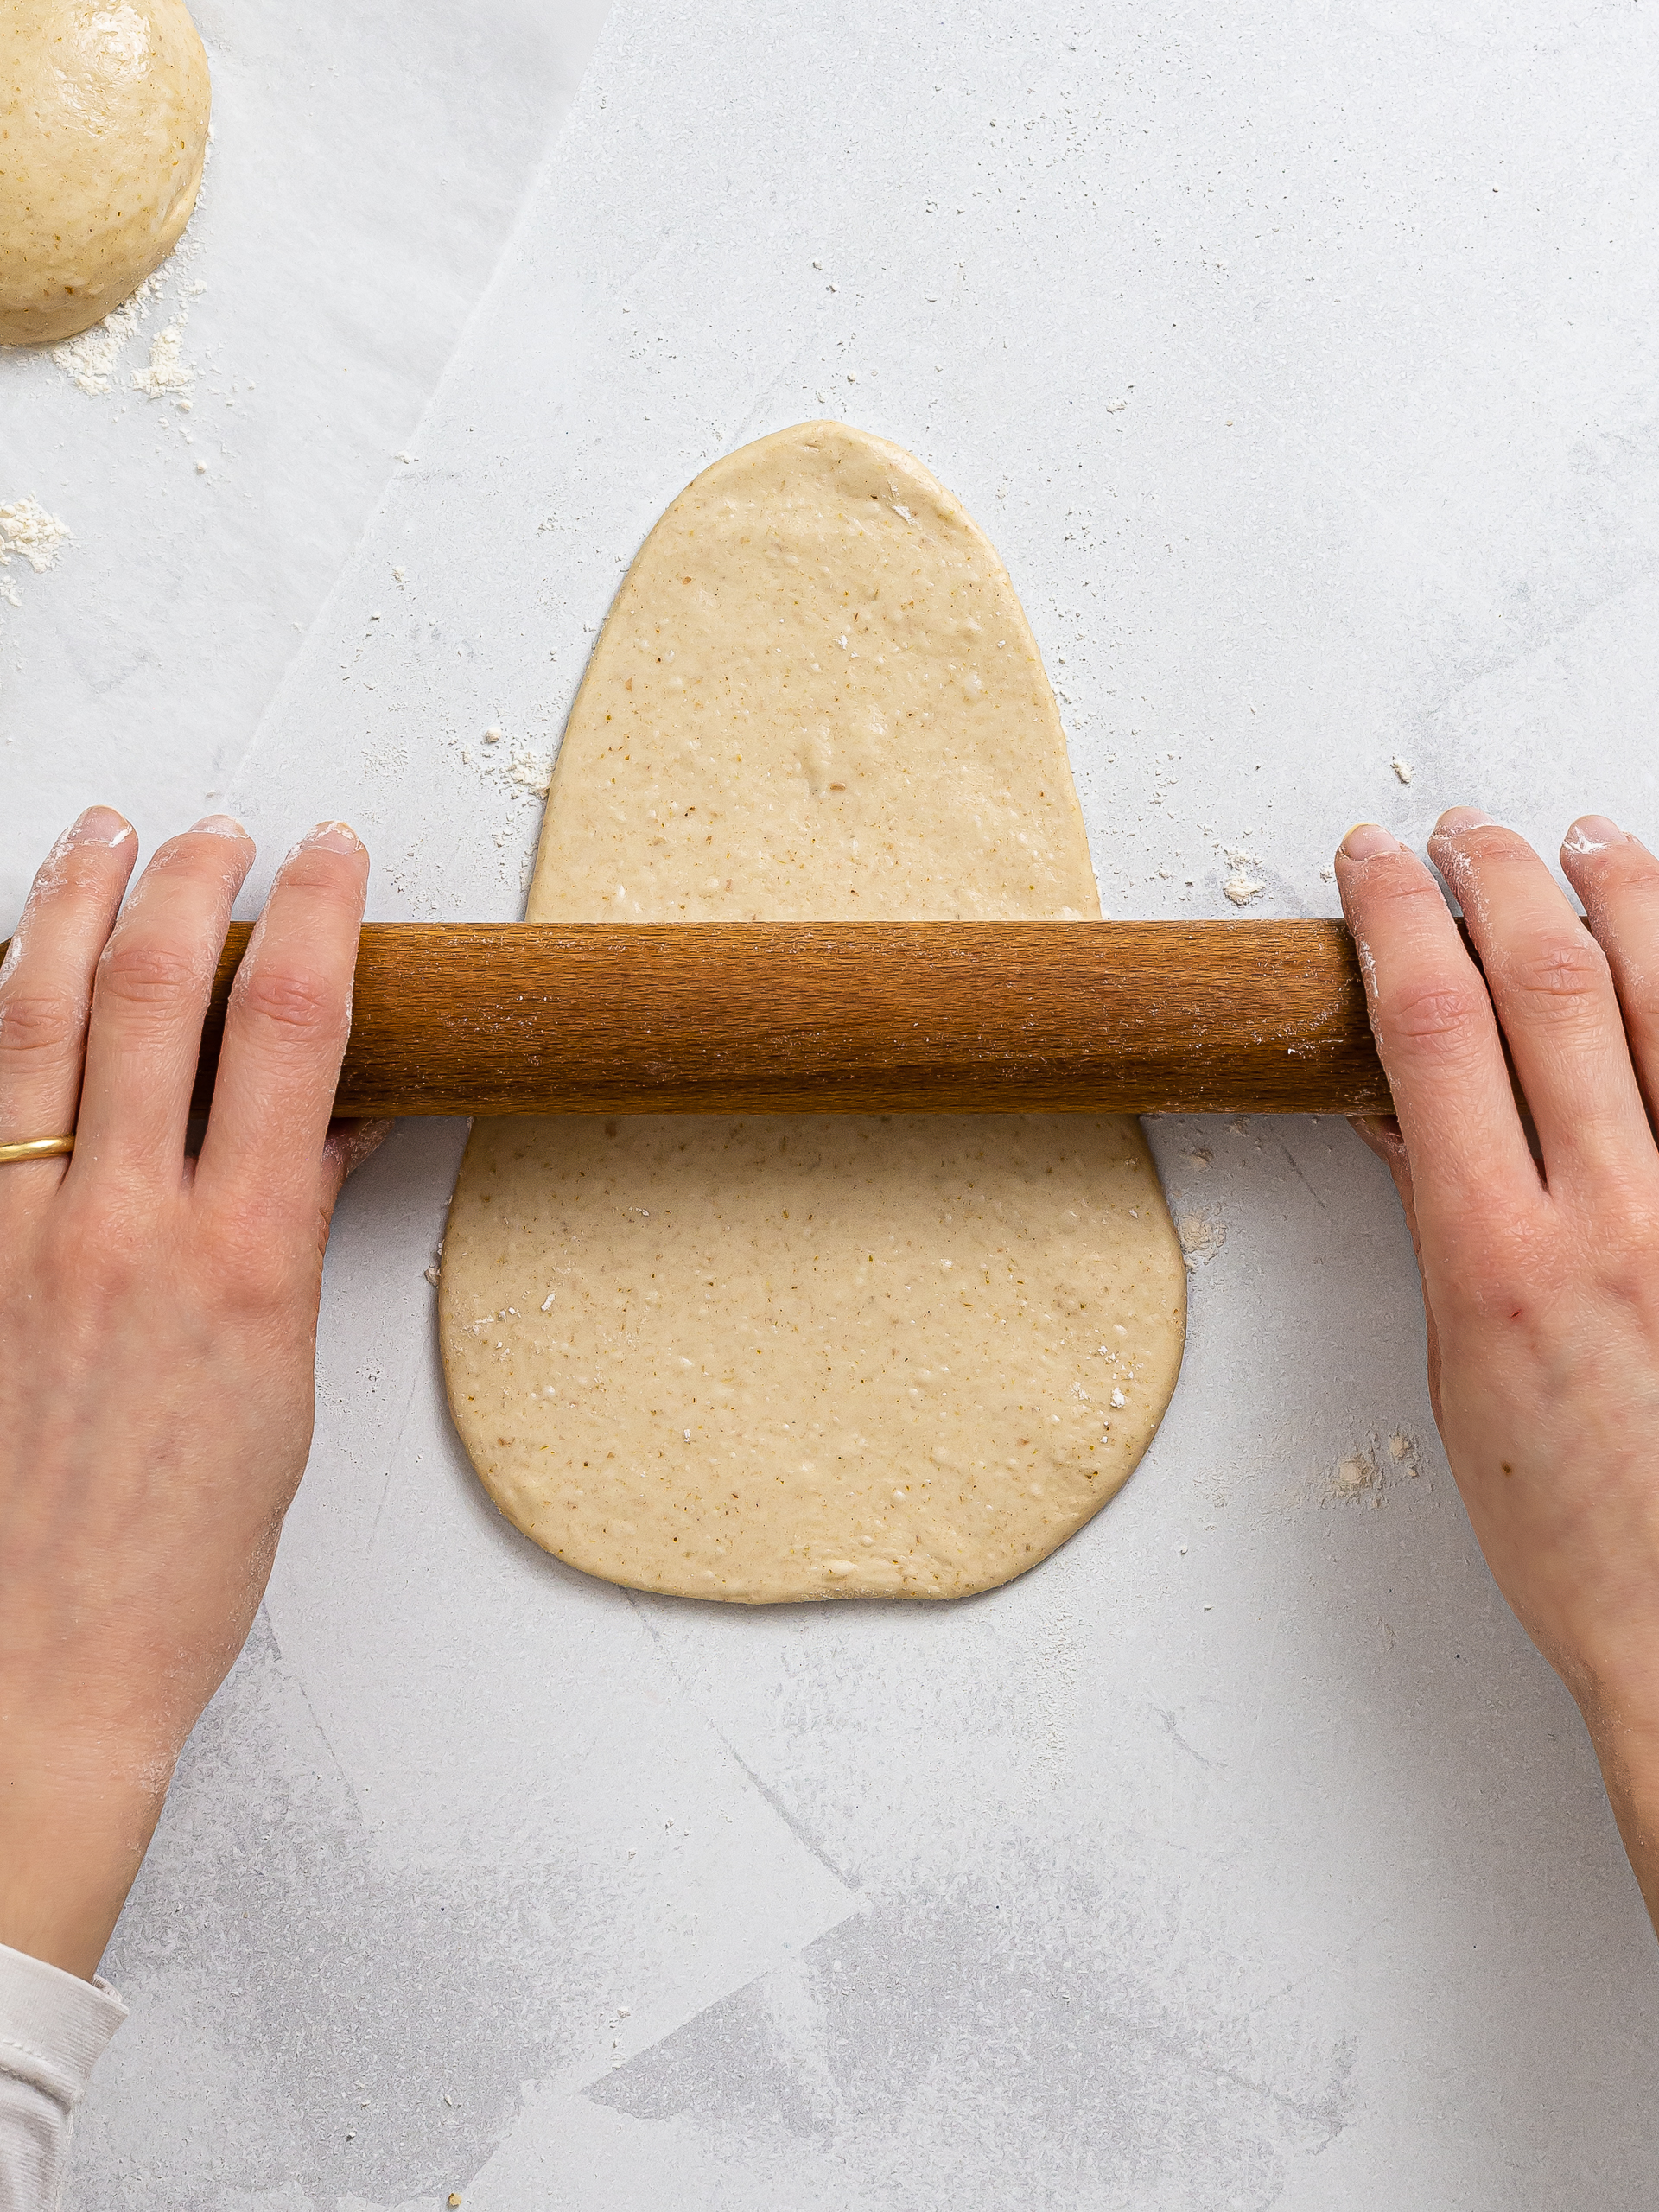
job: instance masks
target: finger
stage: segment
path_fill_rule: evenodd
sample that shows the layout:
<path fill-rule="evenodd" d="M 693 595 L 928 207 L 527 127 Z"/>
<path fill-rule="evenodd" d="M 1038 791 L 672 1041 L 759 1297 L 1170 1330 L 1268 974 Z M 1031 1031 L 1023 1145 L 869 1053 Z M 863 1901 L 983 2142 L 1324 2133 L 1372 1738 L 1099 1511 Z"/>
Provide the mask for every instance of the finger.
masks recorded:
<path fill-rule="evenodd" d="M 1388 1168 L 1402 1205 L 1414 1250 L 1421 1268 L 1421 1243 L 1409 1155 L 1396 1116 L 1349 1116 L 1351 1125 L 1366 1146 Z"/>
<path fill-rule="evenodd" d="M 339 1119 L 330 1124 L 323 1150 L 320 1185 L 321 1227 L 325 1236 L 340 1192 L 346 1181 L 378 1150 L 396 1125 L 392 1119 Z"/>
<path fill-rule="evenodd" d="M 1426 1226 L 1522 1207 L 1539 1197 L 1539 1185 L 1516 1113 L 1492 1004 L 1433 880 L 1425 867 L 1389 833 L 1372 823 L 1351 830 L 1336 855 L 1337 882 L 1358 954 L 1374 1031 L 1410 1160 L 1415 1205 Z"/>
<path fill-rule="evenodd" d="M 252 842 L 232 817 L 214 815 L 161 846 L 149 862 L 99 960 L 94 986 L 73 1177 L 106 1169 L 165 1179 L 181 1173 L 187 1124 L 204 1018 L 233 901 L 255 855 Z"/>
<path fill-rule="evenodd" d="M 1585 816 L 1573 824 L 1561 847 L 1562 868 L 1585 907 L 1588 925 L 1608 960 L 1632 1055 L 1650 1113 L 1659 1109 L 1659 861 L 1641 842 L 1604 816 Z"/>
<path fill-rule="evenodd" d="M 1554 1186 L 1574 1179 L 1628 1178 L 1633 1160 L 1652 1165 L 1656 1183 L 1659 1171 L 1607 958 L 1526 840 L 1473 808 L 1457 808 L 1440 817 L 1428 850 L 1460 904 L 1484 967 L 1486 982 L 1537 1133 L 1547 1181 Z"/>
<path fill-rule="evenodd" d="M 36 875 L 0 970 L 0 1144 L 69 1135 L 75 1128 L 93 976 L 138 849 L 133 827 L 111 809 L 96 806 L 84 813 L 58 841 Z M 67 1162 L 60 1158 L 0 1169 L 0 1189 L 14 1194 L 60 1181 Z"/>
<path fill-rule="evenodd" d="M 1366 1145 L 1388 1166 L 1401 1200 L 1420 1276 L 1425 1312 L 1427 1380 L 1432 1404 L 1438 1424 L 1440 1414 L 1440 1349 L 1428 1277 L 1423 1268 L 1421 1242 L 1409 1155 L 1396 1117 L 1391 1116 L 1351 1116 L 1351 1125 Z"/>
<path fill-rule="evenodd" d="M 1408 1156 L 1396 1116 L 1349 1116 L 1350 1125 L 1370 1150 L 1388 1166 L 1397 1179 L 1402 1172 L 1409 1176 Z"/>
<path fill-rule="evenodd" d="M 368 854 L 347 826 L 323 823 L 296 848 L 282 867 L 240 965 L 229 1003 L 213 1103 L 198 1164 L 198 1189 L 210 1207 L 234 1204 L 243 1222 L 262 1217 L 284 1249 L 297 1226 L 314 1230 L 319 1202 L 319 1176 L 340 1069 L 350 1029 L 352 983 L 369 871 Z"/>

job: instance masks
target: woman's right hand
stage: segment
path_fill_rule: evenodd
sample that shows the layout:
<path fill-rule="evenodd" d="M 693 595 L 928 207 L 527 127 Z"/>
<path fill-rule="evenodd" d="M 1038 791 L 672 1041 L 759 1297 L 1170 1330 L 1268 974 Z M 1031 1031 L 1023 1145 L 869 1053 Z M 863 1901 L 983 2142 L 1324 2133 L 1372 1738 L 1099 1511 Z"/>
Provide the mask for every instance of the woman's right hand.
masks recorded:
<path fill-rule="evenodd" d="M 1582 1709 L 1649 1911 L 1659 1926 L 1659 1154 L 1649 1112 L 1659 1097 L 1659 863 L 1641 842 L 1600 817 L 1580 817 L 1561 847 L 1562 867 L 1586 910 L 1581 920 L 1524 840 L 1470 807 L 1441 816 L 1428 853 L 1461 906 L 1480 967 L 1465 950 L 1440 887 L 1419 860 L 1376 824 L 1351 830 L 1337 856 L 1338 883 L 1357 946 L 1398 1120 L 1361 1130 L 1393 1171 L 1418 1255 L 1427 1317 L 1429 1381 L 1436 1419 L 1474 1529 L 1499 1587 Z M 1537 1139 L 1535 1160 L 1505 1057 L 1506 1047 Z"/>

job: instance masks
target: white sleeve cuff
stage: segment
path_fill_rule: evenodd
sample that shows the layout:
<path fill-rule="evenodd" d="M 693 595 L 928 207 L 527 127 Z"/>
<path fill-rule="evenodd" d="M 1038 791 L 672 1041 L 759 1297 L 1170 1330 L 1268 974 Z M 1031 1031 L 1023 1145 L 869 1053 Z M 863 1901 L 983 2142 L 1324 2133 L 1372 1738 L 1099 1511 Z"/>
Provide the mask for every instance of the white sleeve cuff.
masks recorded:
<path fill-rule="evenodd" d="M 84 2094 L 93 2065 L 128 2012 L 121 1999 L 101 1980 L 89 1983 L 41 1960 L 0 1945 L 0 2212 L 54 2212 L 60 2201 L 73 2111 Z"/>

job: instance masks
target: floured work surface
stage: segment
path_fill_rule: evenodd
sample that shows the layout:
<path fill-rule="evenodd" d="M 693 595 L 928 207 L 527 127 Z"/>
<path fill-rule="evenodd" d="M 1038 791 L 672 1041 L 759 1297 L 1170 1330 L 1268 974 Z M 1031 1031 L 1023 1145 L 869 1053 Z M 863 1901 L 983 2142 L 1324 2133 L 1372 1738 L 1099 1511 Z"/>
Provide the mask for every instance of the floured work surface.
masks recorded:
<path fill-rule="evenodd" d="M 1145 1451 L 1174 1386 L 1185 1330 L 1185 1269 L 1154 1166 L 1136 1123 L 1118 1116 L 523 1117 L 478 1123 L 462 1163 L 446 1239 L 440 1315 L 451 1408 L 477 1469 L 501 1510 L 537 1542 L 574 1565 L 630 1586 L 752 1603 L 855 1594 L 951 1597 L 995 1586 L 1052 1551 L 1116 1491 Z M 1025 618 L 995 551 L 949 494 L 901 449 L 836 423 L 783 431 L 713 465 L 670 508 L 632 564 L 598 641 L 556 768 L 526 917 L 531 921 L 1089 918 L 1099 906 L 1057 709 Z"/>

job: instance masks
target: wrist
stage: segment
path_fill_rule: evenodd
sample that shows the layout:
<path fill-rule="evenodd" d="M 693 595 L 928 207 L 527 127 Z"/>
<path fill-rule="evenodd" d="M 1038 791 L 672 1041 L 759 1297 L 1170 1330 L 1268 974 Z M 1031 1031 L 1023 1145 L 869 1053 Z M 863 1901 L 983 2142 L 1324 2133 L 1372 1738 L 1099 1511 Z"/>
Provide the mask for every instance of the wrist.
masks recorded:
<path fill-rule="evenodd" d="M 87 1980 L 92 1977 L 141 1864 L 164 1801 L 177 1750 L 136 1749 L 131 1741 L 86 1732 L 23 1732 L 0 1721 L 0 1942 Z"/>
<path fill-rule="evenodd" d="M 1656 1932 L 1659 1929 L 1659 1685 L 1644 1668 L 1632 1671 L 1621 1668 L 1572 1687 L 1592 1740 L 1620 1834 Z"/>

